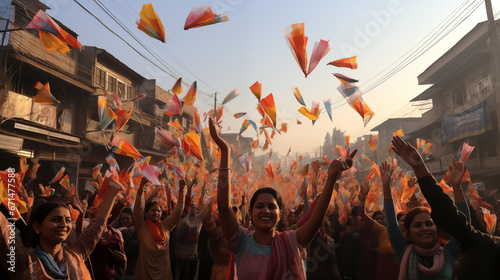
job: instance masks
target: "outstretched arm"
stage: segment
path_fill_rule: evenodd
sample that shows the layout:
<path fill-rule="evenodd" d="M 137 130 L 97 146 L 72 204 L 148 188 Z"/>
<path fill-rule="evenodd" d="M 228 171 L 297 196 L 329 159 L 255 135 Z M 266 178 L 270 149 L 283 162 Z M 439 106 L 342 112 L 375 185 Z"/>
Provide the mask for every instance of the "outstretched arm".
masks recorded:
<path fill-rule="evenodd" d="M 349 169 L 353 164 L 353 158 L 358 150 L 355 150 L 345 159 L 338 158 L 332 161 L 329 168 L 327 180 L 324 189 L 317 202 L 309 220 L 297 230 L 297 240 L 301 246 L 305 247 L 313 239 L 321 225 L 330 201 L 335 183 L 337 180 L 339 175 L 345 170 Z"/>
<path fill-rule="evenodd" d="M 230 208 L 229 199 L 229 191 L 231 187 L 229 164 L 231 150 L 228 143 L 223 139 L 220 136 L 215 127 L 214 120 L 210 117 L 209 124 L 209 128 L 211 136 L 220 149 L 221 157 L 219 168 L 219 173 L 217 189 L 217 201 L 219 212 L 219 217 L 223 233 L 225 238 L 229 239 L 234 236 L 238 229 L 238 222 L 233 212 Z"/>
<path fill-rule="evenodd" d="M 491 236 L 484 236 L 472 226 L 468 223 L 464 214 L 458 211 L 450 197 L 443 192 L 442 188 L 438 185 L 436 180 L 428 171 L 422 159 L 415 148 L 399 137 L 394 137 L 392 141 L 395 153 L 397 154 L 412 167 L 418 179 L 419 185 L 423 194 L 432 208 L 432 216 L 435 222 L 453 235 L 465 249 L 471 248 L 482 242 L 491 242 L 494 247 Z"/>

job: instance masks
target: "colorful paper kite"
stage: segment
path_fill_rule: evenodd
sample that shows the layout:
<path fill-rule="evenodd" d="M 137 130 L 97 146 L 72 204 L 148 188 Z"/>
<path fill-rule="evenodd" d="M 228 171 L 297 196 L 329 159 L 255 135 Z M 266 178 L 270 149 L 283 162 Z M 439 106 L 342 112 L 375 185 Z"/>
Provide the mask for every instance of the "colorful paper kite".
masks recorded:
<path fill-rule="evenodd" d="M 165 34 L 164 27 L 161 21 L 153 8 L 152 4 L 144 4 L 140 13 L 140 20 L 136 22 L 139 29 L 151 37 L 159 40 L 164 43 L 166 42 L 165 38 Z"/>
<path fill-rule="evenodd" d="M 431 153 L 431 149 L 430 151 L 431 144 L 430 142 L 426 142 L 424 139 L 418 138 L 417 137 L 416 142 L 417 149 L 421 155 L 428 154 L 430 155 Z"/>
<path fill-rule="evenodd" d="M 100 164 L 97 164 L 94 168 L 93 166 L 92 172 L 92 176 L 94 180 L 96 180 L 101 169 L 103 165 L 101 162 Z"/>
<path fill-rule="evenodd" d="M 54 51 L 58 51 L 61 53 L 65 53 L 69 51 L 67 44 L 78 50 L 81 50 L 82 45 L 76 38 L 68 33 L 64 30 L 42 10 L 39 10 L 37 14 L 33 18 L 29 24 L 25 27 L 28 28 L 37 29 L 41 40 L 48 53 L 52 50 Z"/>
<path fill-rule="evenodd" d="M 462 148 L 459 162 L 465 163 L 466 159 L 467 160 L 474 149 L 476 147 L 468 145 L 467 143 L 463 143 L 463 144 Z"/>
<path fill-rule="evenodd" d="M 297 125 L 301 125 L 303 123 L 301 121 L 297 119 Z M 310 115 L 310 110 L 309 113 Z M 305 108 L 305 107 L 304 106 L 304 108 Z M 306 109 L 307 111 L 307 108 Z"/>
<path fill-rule="evenodd" d="M 186 95 L 183 99 L 185 105 L 193 105 L 196 100 L 197 87 L 197 83 L 195 80 L 192 85 L 190 87 Z"/>
<path fill-rule="evenodd" d="M 293 90 L 292 91 L 296 99 L 301 105 L 306 106 L 303 98 L 298 88 L 296 87 L 291 89 Z"/>
<path fill-rule="evenodd" d="M 283 33 L 286 41 L 299 66 L 306 77 L 312 72 L 322 58 L 329 52 L 331 48 L 328 43 L 328 41 L 320 40 L 320 42 L 316 42 L 309 63 L 309 68 L 308 66 L 306 46 L 307 45 L 308 37 L 305 36 L 304 29 L 304 23 L 296 23 L 298 24 L 293 24 L 283 29 Z"/>
<path fill-rule="evenodd" d="M 160 141 L 162 144 L 168 147 L 172 147 L 174 146 L 178 147 L 180 146 L 178 142 L 173 139 L 169 134 L 159 129 L 159 130 L 156 131 L 156 136 Z"/>
<path fill-rule="evenodd" d="M 177 95 L 181 94 L 182 92 L 182 77 L 180 77 L 175 83 L 171 90 L 171 92 Z"/>
<path fill-rule="evenodd" d="M 170 116 L 178 115 L 182 115 L 183 111 L 183 108 L 181 103 L 177 95 L 172 95 L 172 96 L 169 101 L 166 105 L 163 112 L 166 115 L 172 117 Z"/>
<path fill-rule="evenodd" d="M 331 121 L 333 121 L 332 116 L 331 99 L 330 97 L 329 99 L 325 99 L 324 102 L 325 109 L 328 114 L 329 117 Z"/>
<path fill-rule="evenodd" d="M 161 185 L 160 181 L 159 181 L 158 177 L 160 173 L 159 170 L 160 169 L 156 166 L 146 164 L 141 168 L 141 172 L 148 181 L 153 185 L 157 186 Z"/>
<path fill-rule="evenodd" d="M 285 133 L 287 132 L 287 124 L 282 122 L 280 126 L 282 127 L 279 129 L 279 130 Z"/>
<path fill-rule="evenodd" d="M 185 22 L 184 30 L 187 30 L 191 28 L 195 28 L 222 22 L 227 22 L 229 17 L 224 13 L 217 15 L 213 13 L 212 9 L 204 4 L 202 4 L 199 8 L 193 7 Z"/>
<path fill-rule="evenodd" d="M 240 130 L 239 135 L 241 135 L 251 124 L 257 133 L 257 131 L 258 131 L 256 123 L 250 120 L 246 119 L 244 120 L 246 121 L 244 121 Z"/>
<path fill-rule="evenodd" d="M 358 87 L 352 85 L 348 83 L 343 83 L 337 88 L 342 95 L 348 102 L 351 107 L 358 112 L 363 119 L 364 124 L 365 128 L 374 115 L 374 113 L 368 106 L 364 101 L 361 95 L 362 95 Z"/>
<path fill-rule="evenodd" d="M 244 112 L 240 112 L 242 113 L 238 113 L 234 114 L 234 118 L 237 119 L 241 117 L 246 115 L 248 113 Z"/>
<path fill-rule="evenodd" d="M 359 80 L 348 77 L 342 74 L 336 73 L 334 74 L 333 74 L 337 79 L 343 83 L 355 83 L 359 82 Z"/>
<path fill-rule="evenodd" d="M 202 128 L 200 114 L 199 115 L 198 110 L 195 110 L 193 114 L 194 123 L 196 131 L 196 132 L 201 133 L 202 133 Z"/>
<path fill-rule="evenodd" d="M 254 95 L 260 102 L 261 99 L 261 88 L 262 84 L 257 81 L 249 88 Z"/>
<path fill-rule="evenodd" d="M 270 160 L 266 163 L 265 167 L 265 171 L 266 169 L 267 174 L 269 177 L 274 179 L 275 178 L 275 174 L 273 165 L 273 161 L 271 160 Z"/>
<path fill-rule="evenodd" d="M 103 130 L 107 128 L 116 118 L 115 113 L 113 112 L 111 108 L 107 107 L 107 98 L 104 96 L 99 96 L 98 99 L 98 110 L 100 121 L 101 126 L 101 130 Z"/>
<path fill-rule="evenodd" d="M 357 65 L 356 60 L 357 56 L 355 56 L 348 58 L 344 58 L 329 62 L 327 65 L 332 65 L 338 67 L 343 67 L 353 69 L 357 69 L 358 67 L 358 63 Z"/>
<path fill-rule="evenodd" d="M 378 148 L 378 143 L 377 145 L 378 137 L 379 136 L 376 136 L 370 135 L 370 138 L 368 142 L 368 145 L 371 150 L 376 151 Z"/>
<path fill-rule="evenodd" d="M 120 171 L 119 165 L 118 164 L 113 154 L 110 154 L 105 158 L 109 166 L 113 168 L 118 171 Z M 99 173 L 98 176 L 99 178 Z"/>
<path fill-rule="evenodd" d="M 260 101 L 261 104 L 263 109 L 266 113 L 271 119 L 274 127 L 276 126 L 276 109 L 274 99 L 272 93 Z"/>
<path fill-rule="evenodd" d="M 200 137 L 199 134 L 192 132 L 185 134 L 183 139 L 189 148 L 187 151 L 185 150 L 189 155 L 193 156 L 201 161 L 204 161 L 201 149 L 200 141 Z"/>
<path fill-rule="evenodd" d="M 185 175 L 185 173 L 183 169 L 177 166 L 173 165 L 169 163 L 166 163 L 167 166 L 169 170 L 173 172 L 179 179 L 184 179 Z"/>
<path fill-rule="evenodd" d="M 56 174 L 52 180 L 47 184 L 50 185 L 60 180 L 64 175 L 65 171 L 65 167 L 61 167 L 61 168 Z"/>
<path fill-rule="evenodd" d="M 168 124 L 168 125 L 177 130 L 181 132 L 184 131 L 183 127 L 181 125 L 178 121 L 178 119 L 176 119 L 172 122 L 171 120 Z"/>
<path fill-rule="evenodd" d="M 319 107 L 320 107 L 320 103 L 318 102 L 313 101 L 312 103 L 311 110 L 311 114 L 317 117 L 314 121 L 313 119 L 312 121 L 313 126 L 319 117 L 321 111 Z"/>
<path fill-rule="evenodd" d="M 238 89 L 235 89 L 229 93 L 224 99 L 222 103 L 222 105 L 223 105 L 229 102 L 239 95 L 240 93 Z"/>
<path fill-rule="evenodd" d="M 251 163 L 252 163 L 251 159 L 252 158 L 248 156 L 248 153 L 246 153 L 240 157 L 239 158 L 240 163 L 242 164 L 245 169 L 245 170 L 247 174 L 250 173 L 250 172 L 252 168 Z"/>
<path fill-rule="evenodd" d="M 39 82 L 37 82 L 34 86 L 38 91 L 36 96 L 33 99 L 34 102 L 44 104 L 48 104 L 61 103 L 51 94 L 50 89 L 49 82 L 48 82 L 44 85 L 43 85 Z"/>
<path fill-rule="evenodd" d="M 142 158 L 143 156 L 138 152 L 136 148 L 127 141 L 117 137 L 114 137 L 112 141 L 112 145 L 114 146 L 113 151 L 114 153 L 123 155 L 131 157 L 135 159 Z"/>
<path fill-rule="evenodd" d="M 133 111 L 133 109 L 132 107 L 128 113 L 123 109 L 119 109 L 114 112 L 116 119 L 116 123 L 115 132 L 117 132 L 125 126 L 130 118 Z"/>

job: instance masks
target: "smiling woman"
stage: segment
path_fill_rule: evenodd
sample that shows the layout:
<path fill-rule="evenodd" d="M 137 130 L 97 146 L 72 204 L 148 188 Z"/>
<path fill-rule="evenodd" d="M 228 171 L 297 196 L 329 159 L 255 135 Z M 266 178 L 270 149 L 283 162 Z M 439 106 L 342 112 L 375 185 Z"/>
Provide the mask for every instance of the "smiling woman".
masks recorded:
<path fill-rule="evenodd" d="M 332 161 L 328 170 L 328 177 L 323 192 L 317 201 L 308 221 L 296 230 L 281 232 L 277 232 L 276 227 L 282 214 L 283 206 L 280 194 L 273 188 L 265 187 L 257 190 L 253 195 L 250 202 L 250 217 L 255 229 L 254 233 L 248 233 L 239 225 L 229 203 L 229 191 L 231 187 L 231 178 L 229 165 L 231 149 L 226 141 L 221 138 L 214 124 L 214 120 L 210 118 L 209 123 L 210 135 L 221 150 L 221 159 L 219 167 L 219 176 L 217 190 L 217 200 L 221 227 L 225 238 L 228 240 L 227 248 L 233 252 L 232 262 L 229 270 L 228 278 L 232 280 L 235 275 L 241 280 L 250 279 L 306 279 L 303 261 L 306 255 L 304 249 L 315 236 L 323 221 L 333 190 L 334 184 L 343 171 L 349 169 L 352 165 L 352 159 L 358 150 L 353 151 L 345 160 L 340 158 Z M 236 265 L 236 275 L 231 273 Z"/>
<path fill-rule="evenodd" d="M 32 242 L 25 247 L 20 238 L 16 236 L 16 272 L 9 276 L 13 279 L 91 279 L 90 274 L 83 261 L 90 255 L 99 239 L 106 224 L 105 224 L 115 200 L 115 196 L 122 189 L 122 185 L 110 179 L 108 193 L 102 202 L 95 217 L 74 244 L 63 248 L 62 244 L 67 238 L 72 229 L 70 209 L 67 205 L 52 201 L 43 203 L 32 209 L 32 213 L 28 225 L 34 236 Z M 7 218 L 0 213 L 0 251 L 6 252 L 9 247 L 8 239 L 9 233 Z M 0 257 L 2 263 L 5 254 Z"/>

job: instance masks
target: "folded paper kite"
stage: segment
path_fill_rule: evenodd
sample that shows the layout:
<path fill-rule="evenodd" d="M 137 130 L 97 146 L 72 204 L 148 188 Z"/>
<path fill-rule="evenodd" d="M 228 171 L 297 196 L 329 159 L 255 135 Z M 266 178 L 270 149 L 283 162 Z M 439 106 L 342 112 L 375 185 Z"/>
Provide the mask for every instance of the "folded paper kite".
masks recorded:
<path fill-rule="evenodd" d="M 117 132 L 124 127 L 130 118 L 133 111 L 133 108 L 131 108 L 131 109 L 128 113 L 123 109 L 119 109 L 114 112 L 116 119 L 116 123 L 115 132 Z"/>
<path fill-rule="evenodd" d="M 181 103 L 177 95 L 172 95 L 172 96 L 166 105 L 164 109 L 163 113 L 168 116 L 181 115 L 182 115 L 183 112 L 183 108 Z"/>
<path fill-rule="evenodd" d="M 313 126 L 319 117 L 321 111 L 319 107 L 320 107 L 320 103 L 315 101 L 312 102 L 311 110 L 311 114 L 317 117 L 313 120 L 312 121 Z"/>
<path fill-rule="evenodd" d="M 97 179 L 98 175 L 99 174 L 101 169 L 103 165 L 101 162 L 100 164 L 97 164 L 94 168 L 93 166 L 92 172 L 92 176 L 94 180 Z"/>
<path fill-rule="evenodd" d="M 249 88 L 254 95 L 260 102 L 261 99 L 261 88 L 262 84 L 257 81 Z"/>
<path fill-rule="evenodd" d="M 274 127 L 276 126 L 276 109 L 274 99 L 272 93 L 268 95 L 268 96 L 261 100 L 261 104 L 263 109 L 266 113 L 271 119 Z"/>
<path fill-rule="evenodd" d="M 285 133 L 287 132 L 287 124 L 285 123 L 281 123 L 281 126 L 280 131 L 281 131 Z"/>
<path fill-rule="evenodd" d="M 185 134 L 183 139 L 186 143 L 189 148 L 186 152 L 190 155 L 202 161 L 204 160 L 202 154 L 200 142 L 200 138 L 199 134 L 192 132 Z"/>
<path fill-rule="evenodd" d="M 151 184 L 156 186 L 160 186 L 161 184 L 158 178 L 158 177 L 160 173 L 159 168 L 156 166 L 146 164 L 141 168 L 141 172 L 144 176 Z"/>
<path fill-rule="evenodd" d="M 337 88 L 342 95 L 348 102 L 351 107 L 360 114 L 363 119 L 365 128 L 374 115 L 374 113 L 363 100 L 361 90 L 360 92 L 359 88 L 349 83 L 343 83 Z"/>
<path fill-rule="evenodd" d="M 222 103 L 222 105 L 223 105 L 229 102 L 239 95 L 241 93 L 237 90 L 239 89 L 235 89 L 229 93 L 225 98 Z"/>
<path fill-rule="evenodd" d="M 241 135 L 251 124 L 257 133 L 257 127 L 256 123 L 250 120 L 246 119 L 244 120 L 246 121 L 244 121 L 240 130 L 239 135 Z"/>
<path fill-rule="evenodd" d="M 114 146 L 113 151 L 114 153 L 131 157 L 135 159 L 142 158 L 143 156 L 138 152 L 136 148 L 127 141 L 117 137 L 114 137 L 112 141 L 112 145 Z"/>
<path fill-rule="evenodd" d="M 54 177 L 48 184 L 49 185 L 50 185 L 60 180 L 64 175 L 65 171 L 65 167 L 61 167 L 59 171 L 58 171 Z"/>
<path fill-rule="evenodd" d="M 159 139 L 162 144 L 168 147 L 172 147 L 174 146 L 179 147 L 179 143 L 172 138 L 169 134 L 161 130 L 157 130 L 156 133 L 156 137 Z"/>
<path fill-rule="evenodd" d="M 165 38 L 165 34 L 164 27 L 161 21 L 153 8 L 152 4 L 144 4 L 140 13 L 140 20 L 136 22 L 139 29 L 151 37 L 159 40 L 164 43 L 166 42 Z"/>
<path fill-rule="evenodd" d="M 332 65 L 338 67 L 343 67 L 353 69 L 357 69 L 358 67 L 357 63 L 356 62 L 356 56 L 355 56 L 348 58 L 344 58 L 333 61 L 328 63 L 327 65 Z"/>
<path fill-rule="evenodd" d="M 283 33 L 286 41 L 299 66 L 306 77 L 312 72 L 322 58 L 329 52 L 331 48 L 328 43 L 328 41 L 320 40 L 320 42 L 316 42 L 309 63 L 309 68 L 308 66 L 307 53 L 306 48 L 308 39 L 305 35 L 304 30 L 304 23 L 299 23 L 297 24 L 293 24 L 283 29 Z"/>
<path fill-rule="evenodd" d="M 195 110 L 193 114 L 195 128 L 197 133 L 202 133 L 202 128 L 200 114 L 199 115 L 198 110 Z"/>
<path fill-rule="evenodd" d="M 48 82 L 44 85 L 43 85 L 39 82 L 37 82 L 34 86 L 38 91 L 36 96 L 33 99 L 34 102 L 44 104 L 48 104 L 61 103 L 51 94 L 50 90 L 50 87 Z"/>
<path fill-rule="evenodd" d="M 303 98 L 298 88 L 296 87 L 291 89 L 293 90 L 292 91 L 296 99 L 301 105 L 306 106 Z"/>
<path fill-rule="evenodd" d="M 177 95 L 181 94 L 182 92 L 182 77 L 178 79 L 175 83 L 171 90 L 171 92 Z"/>
<path fill-rule="evenodd" d="M 169 170 L 173 172 L 179 179 L 184 179 L 185 175 L 185 173 L 183 169 L 177 166 L 173 165 L 169 163 L 166 163 L 167 166 Z"/>
<path fill-rule="evenodd" d="M 329 117 L 331 121 L 333 121 L 332 118 L 332 113 L 331 102 L 331 98 L 327 99 L 325 99 L 324 102 L 325 109 L 328 114 Z"/>
<path fill-rule="evenodd" d="M 103 96 L 99 96 L 98 99 L 98 110 L 100 121 L 101 126 L 101 130 L 103 130 L 107 128 L 116 118 L 116 117 L 115 113 L 110 109 L 112 108 L 107 107 L 107 97 Z"/>
<path fill-rule="evenodd" d="M 361 153 L 361 156 L 364 161 L 371 162 L 371 160 L 363 153 Z"/>
<path fill-rule="evenodd" d="M 171 120 L 168 124 L 168 125 L 177 130 L 182 132 L 183 131 L 184 131 L 183 127 L 181 125 L 176 118 L 173 122 Z"/>
<path fill-rule="evenodd" d="M 312 120 L 317 120 L 319 116 L 313 115 L 309 109 L 305 107 L 301 107 L 298 111 L 309 119 Z M 298 120 L 297 119 L 297 124 L 301 124 L 303 123 Z"/>
<path fill-rule="evenodd" d="M 252 160 L 251 162 L 251 157 L 248 156 L 248 153 L 246 153 L 240 157 L 239 158 L 240 163 L 242 164 L 245 169 L 245 170 L 247 174 L 250 173 L 252 167 L 251 166 Z"/>
<path fill-rule="evenodd" d="M 31 21 L 26 27 L 27 28 L 37 29 L 39 32 L 39 36 L 46 49 L 49 54 L 51 50 L 58 51 L 62 53 L 69 51 L 69 48 L 65 45 L 69 45 L 78 50 L 81 50 L 82 46 L 80 42 L 73 36 L 68 33 L 64 30 L 49 16 L 42 10 L 39 10 L 37 14 L 33 18 Z"/>
<path fill-rule="evenodd" d="M 336 74 L 332 74 L 343 83 L 355 83 L 359 82 L 359 80 L 351 78 L 341 74 L 337 73 L 334 73 Z"/>
<path fill-rule="evenodd" d="M 393 133 L 393 136 L 398 136 L 403 137 L 404 135 L 403 130 L 401 129 L 398 130 Z"/>
<path fill-rule="evenodd" d="M 234 114 L 234 118 L 237 119 L 241 117 L 246 115 L 248 113 L 244 112 L 240 112 L 242 113 L 238 113 Z"/>
<path fill-rule="evenodd" d="M 222 22 L 227 22 L 229 17 L 224 13 L 217 15 L 213 13 L 212 9 L 204 4 L 202 4 L 199 8 L 193 7 L 185 22 L 184 30 L 187 30 L 191 28 L 195 28 Z"/>
<path fill-rule="evenodd" d="M 467 143 L 463 143 L 463 144 L 462 148 L 459 162 L 465 163 L 466 159 L 467 160 L 474 149 L 476 147 L 468 145 Z"/>
<path fill-rule="evenodd" d="M 105 158 L 109 166 L 114 168 L 115 170 L 120 171 L 119 165 L 118 164 L 114 156 L 112 155 L 114 154 L 110 154 Z M 100 174 L 99 172 L 98 176 L 99 178 L 99 174 Z"/>
<path fill-rule="evenodd" d="M 196 100 L 197 87 L 197 83 L 195 80 L 192 85 L 190 87 L 186 95 L 183 99 L 185 105 L 193 105 Z"/>
<path fill-rule="evenodd" d="M 431 144 L 430 142 L 426 142 L 424 139 L 418 138 L 416 140 L 417 149 L 421 155 L 428 154 L 430 155 L 431 153 L 431 149 L 430 151 Z"/>

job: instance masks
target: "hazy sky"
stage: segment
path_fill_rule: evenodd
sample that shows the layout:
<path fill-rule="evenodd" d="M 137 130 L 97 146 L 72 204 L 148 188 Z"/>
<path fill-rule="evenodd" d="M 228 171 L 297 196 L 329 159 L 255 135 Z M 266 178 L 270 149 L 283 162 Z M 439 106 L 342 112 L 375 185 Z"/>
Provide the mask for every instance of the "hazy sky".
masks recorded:
<path fill-rule="evenodd" d="M 78 0 L 85 7 L 147 57 L 168 67 L 172 77 L 157 68 L 136 53 L 74 2 L 69 0 L 42 1 L 52 8 L 48 13 L 78 33 L 81 44 L 103 48 L 145 77 L 156 80 L 164 89 L 170 89 L 178 76 L 189 82 L 197 81 L 199 93 L 195 105 L 204 113 L 213 107 L 214 92 L 218 92 L 219 104 L 228 93 L 236 88 L 241 92 L 240 96 L 225 105 L 223 126 L 231 132 L 238 133 L 244 118 L 236 120 L 231 116 L 238 112 L 247 112 L 249 118 L 257 122 L 261 119 L 255 109 L 257 100 L 248 88 L 256 81 L 262 82 L 263 97 L 272 92 L 277 106 L 278 124 L 285 121 L 288 125 L 288 133 L 276 136 L 271 147 L 273 151 L 285 154 L 291 146 L 294 152 L 312 152 L 323 144 L 325 133 L 336 127 L 345 131 L 354 140 L 388 118 L 413 115 L 419 111 L 407 103 L 429 86 L 418 86 L 417 76 L 478 23 L 486 20 L 486 11 L 483 3 L 454 30 L 445 36 L 419 58 L 379 86 L 362 96 L 376 115 L 365 129 L 362 119 L 343 99 L 337 89 L 339 82 L 331 73 L 340 73 L 360 80 L 359 85 L 362 92 L 373 87 L 375 82 L 389 69 L 397 65 L 400 58 L 415 51 L 414 46 L 428 41 L 424 39 L 455 11 L 472 11 L 472 7 L 484 1 L 454 1 L 450 0 L 432 1 L 428 0 L 414 1 L 405 0 L 373 1 L 299 1 L 227 0 L 205 1 L 141 1 L 119 0 L 100 1 Z M 309 38 L 307 49 L 309 57 L 315 43 L 321 39 L 328 40 L 332 49 L 306 79 L 292 55 L 281 31 L 291 24 L 305 22 L 305 33 Z M 165 27 L 167 42 L 163 44 L 138 30 L 135 22 L 144 3 L 152 3 Z M 203 2 L 217 13 L 226 12 L 229 22 L 183 31 L 185 19 L 193 7 L 199 7 Z M 297 111 L 301 106 L 295 99 L 291 91 L 292 87 L 299 87 L 308 108 L 312 101 L 319 101 L 324 112 L 323 101 L 331 97 L 333 104 L 333 122 L 323 113 L 314 126 Z M 159 62 L 134 40 L 95 4 L 100 2 L 140 40 L 164 61 Z M 357 54 L 359 67 L 355 70 L 327 66 L 327 62 Z M 253 129 L 249 129 L 242 135 L 254 138 L 258 137 Z M 454 15 L 454 19 L 465 17 L 464 12 Z M 494 12 L 497 11 L 499 1 L 493 1 Z M 458 22 L 450 20 L 446 26 L 454 26 Z M 304 124 L 296 125 L 297 118 Z"/>

